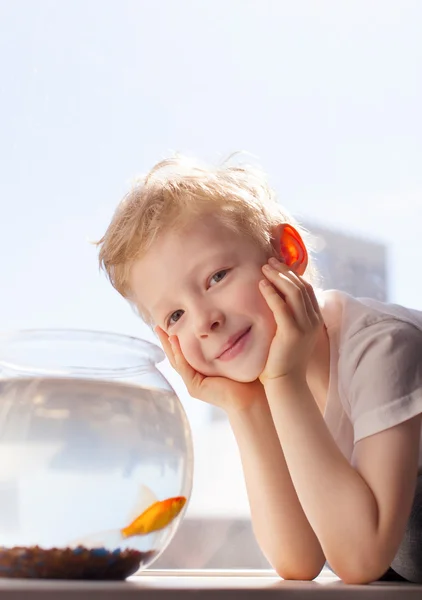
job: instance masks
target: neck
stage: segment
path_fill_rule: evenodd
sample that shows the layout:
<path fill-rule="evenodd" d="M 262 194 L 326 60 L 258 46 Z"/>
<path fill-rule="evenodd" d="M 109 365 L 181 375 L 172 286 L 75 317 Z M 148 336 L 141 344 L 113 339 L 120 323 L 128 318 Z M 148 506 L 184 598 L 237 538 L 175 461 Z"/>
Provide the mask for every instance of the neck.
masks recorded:
<path fill-rule="evenodd" d="M 327 401 L 330 370 L 330 350 L 328 333 L 325 326 L 323 326 L 315 347 L 314 351 L 309 362 L 307 372 L 307 382 L 313 396 L 322 414 L 324 413 Z"/>

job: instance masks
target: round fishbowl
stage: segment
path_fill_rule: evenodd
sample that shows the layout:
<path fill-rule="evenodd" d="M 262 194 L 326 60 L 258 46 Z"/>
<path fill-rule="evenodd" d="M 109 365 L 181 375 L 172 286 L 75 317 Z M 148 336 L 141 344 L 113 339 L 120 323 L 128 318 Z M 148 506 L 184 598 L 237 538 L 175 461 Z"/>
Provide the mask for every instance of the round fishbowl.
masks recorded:
<path fill-rule="evenodd" d="M 158 346 L 140 339 L 111 333 L 73 330 L 27 330 L 0 335 L 0 577 L 85 579 L 123 579 L 150 565 L 166 548 L 181 521 L 191 493 L 193 469 L 193 456 L 191 431 L 180 400 L 156 365 L 166 357 Z"/>

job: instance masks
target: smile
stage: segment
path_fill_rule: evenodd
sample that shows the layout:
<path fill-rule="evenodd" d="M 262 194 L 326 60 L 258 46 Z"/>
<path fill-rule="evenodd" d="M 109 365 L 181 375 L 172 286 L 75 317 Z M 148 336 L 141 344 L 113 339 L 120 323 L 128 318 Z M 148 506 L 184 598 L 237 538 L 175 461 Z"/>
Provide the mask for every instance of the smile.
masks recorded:
<path fill-rule="evenodd" d="M 243 351 L 247 344 L 250 338 L 251 326 L 246 331 L 239 336 L 228 348 L 221 353 L 218 359 L 224 361 L 229 361 L 237 356 Z"/>

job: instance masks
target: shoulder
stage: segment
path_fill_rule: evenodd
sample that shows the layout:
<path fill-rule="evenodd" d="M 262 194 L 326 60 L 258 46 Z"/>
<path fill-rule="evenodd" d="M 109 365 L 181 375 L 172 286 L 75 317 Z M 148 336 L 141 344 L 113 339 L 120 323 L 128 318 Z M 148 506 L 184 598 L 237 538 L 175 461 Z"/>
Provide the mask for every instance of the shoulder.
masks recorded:
<path fill-rule="evenodd" d="M 418 386 L 422 383 L 422 351 L 422 330 L 410 323 L 388 316 L 373 321 L 355 324 L 349 336 L 344 336 L 339 352 L 338 372 L 344 388 L 351 392 L 361 385 L 374 389 L 379 387 L 382 382 L 382 389 L 388 382 L 397 395 L 399 384 L 403 383 L 407 389 L 413 384 L 410 379 L 417 371 L 418 377 Z"/>
<path fill-rule="evenodd" d="M 334 380 L 343 407 L 353 427 L 355 441 L 394 426 L 422 412 L 422 312 L 410 309 L 399 305 L 389 304 L 370 299 L 357 299 L 340 292 L 333 292 L 328 295 L 323 311 L 324 321 L 327 315 L 327 327 L 330 339 L 330 350 L 337 366 L 331 371 L 337 375 Z"/>
<path fill-rule="evenodd" d="M 390 318 L 372 324 L 359 330 L 344 344 L 338 365 L 339 381 L 346 410 L 353 425 L 355 442 L 360 439 L 396 425 L 422 412 L 422 331 L 410 323 Z"/>
<path fill-rule="evenodd" d="M 422 345 L 422 312 L 402 306 L 383 302 L 368 298 L 355 298 L 343 292 L 335 290 L 330 290 L 322 294 L 323 302 L 322 313 L 328 329 L 335 340 L 341 363 L 346 367 L 355 362 L 360 362 L 364 355 L 370 355 L 371 359 L 376 359 L 378 353 L 386 359 L 391 353 L 398 352 L 411 353 Z"/>
<path fill-rule="evenodd" d="M 420 361 L 420 353 L 422 349 L 422 330 L 413 324 L 390 316 L 383 316 L 382 318 L 372 319 L 362 319 L 359 323 L 355 323 L 350 335 L 344 338 L 340 351 L 341 357 L 345 367 L 353 365 L 357 368 L 363 359 L 377 362 L 379 360 L 385 361 L 401 359 L 416 358 Z"/>

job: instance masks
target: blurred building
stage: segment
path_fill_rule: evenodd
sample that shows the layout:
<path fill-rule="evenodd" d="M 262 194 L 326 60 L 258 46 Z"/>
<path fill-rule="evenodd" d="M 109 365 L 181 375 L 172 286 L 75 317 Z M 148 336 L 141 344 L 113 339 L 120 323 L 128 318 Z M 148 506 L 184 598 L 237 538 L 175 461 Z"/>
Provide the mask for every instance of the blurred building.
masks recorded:
<path fill-rule="evenodd" d="M 321 276 L 321 288 L 326 289 L 337 289 L 346 292 L 355 297 L 368 297 L 383 301 L 388 301 L 387 251 L 387 247 L 383 244 L 357 236 L 323 228 L 308 223 L 304 225 L 311 234 L 314 242 L 315 252 L 314 256 L 315 264 Z"/>
<path fill-rule="evenodd" d="M 194 490 L 187 515 L 173 541 L 155 564 L 153 568 L 172 568 L 255 569 L 271 568 L 255 541 L 249 516 L 249 508 L 238 449 L 224 412 L 217 408 L 209 406 L 209 422 L 195 441 L 195 461 Z M 306 222 L 305 227 L 311 234 L 313 240 L 315 264 L 320 275 L 320 287 L 324 289 L 338 289 L 358 297 L 370 297 L 388 302 L 387 253 L 386 246 L 364 238 L 314 226 Z"/>

